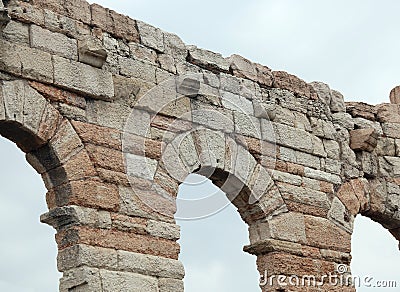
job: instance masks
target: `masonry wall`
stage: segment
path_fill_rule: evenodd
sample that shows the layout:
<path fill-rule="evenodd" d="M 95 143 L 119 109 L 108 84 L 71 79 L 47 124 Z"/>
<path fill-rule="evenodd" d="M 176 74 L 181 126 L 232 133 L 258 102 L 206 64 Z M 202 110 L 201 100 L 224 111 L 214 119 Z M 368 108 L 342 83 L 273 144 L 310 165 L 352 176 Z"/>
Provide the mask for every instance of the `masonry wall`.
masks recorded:
<path fill-rule="evenodd" d="M 355 291 L 351 286 L 330 284 L 324 275 L 348 275 L 351 258 L 351 236 L 355 215 L 364 214 L 381 224 L 400 240 L 400 123 L 399 90 L 393 89 L 391 103 L 374 106 L 361 103 L 346 103 L 340 93 L 319 82 L 308 83 L 286 72 L 275 71 L 236 55 L 226 58 L 216 53 L 185 45 L 177 36 L 96 5 L 77 0 L 10 1 L 0 2 L 1 37 L 0 42 L 0 133 L 16 143 L 26 154 L 27 160 L 42 176 L 48 190 L 46 197 L 49 211 L 40 219 L 57 230 L 58 268 L 63 273 L 59 291 L 111 291 L 172 292 L 183 291 L 184 268 L 179 261 L 179 228 L 174 219 L 178 186 L 191 173 L 198 173 L 208 177 L 225 192 L 249 227 L 250 245 L 243 249 L 257 256 L 257 265 L 261 275 L 314 275 L 324 285 L 316 287 L 261 285 L 263 291 Z M 208 203 L 206 212 L 212 212 L 213 206 Z M 187 206 L 196 211 L 196 206 Z"/>

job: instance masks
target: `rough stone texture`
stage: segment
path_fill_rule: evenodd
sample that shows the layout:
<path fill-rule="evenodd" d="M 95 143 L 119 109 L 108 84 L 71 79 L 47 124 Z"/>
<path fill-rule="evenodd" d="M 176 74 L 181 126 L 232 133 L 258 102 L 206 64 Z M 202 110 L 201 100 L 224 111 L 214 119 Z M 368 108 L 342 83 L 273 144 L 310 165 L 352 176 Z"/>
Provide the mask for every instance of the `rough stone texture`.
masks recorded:
<path fill-rule="evenodd" d="M 209 178 L 225 192 L 249 227 L 250 243 L 244 250 L 256 255 L 259 272 L 272 271 L 276 274 L 299 275 L 309 273 L 317 275 L 332 273 L 338 263 L 350 264 L 350 244 L 354 217 L 361 213 L 380 223 L 399 240 L 400 148 L 400 111 L 398 86 L 391 93 L 391 103 L 374 106 L 363 103 L 345 103 L 343 95 L 321 82 L 308 83 L 286 72 L 274 71 L 236 55 L 226 58 L 217 53 L 185 45 L 179 37 L 97 5 L 80 0 L 6 1 L 10 13 L 3 9 L 0 40 L 0 134 L 16 143 L 26 154 L 27 160 L 41 175 L 48 191 L 46 196 L 49 212 L 41 217 L 42 222 L 52 225 L 57 231 L 56 239 L 59 247 L 58 267 L 63 273 L 59 291 L 147 291 L 170 292 L 183 291 L 184 269 L 178 260 L 180 231 L 174 220 L 178 187 L 188 174 L 195 172 Z M 348 287 L 324 287 L 325 291 L 355 291 Z M 302 291 L 303 287 L 293 287 L 293 291 Z M 261 286 L 263 292 L 270 291 L 269 287 Z"/>

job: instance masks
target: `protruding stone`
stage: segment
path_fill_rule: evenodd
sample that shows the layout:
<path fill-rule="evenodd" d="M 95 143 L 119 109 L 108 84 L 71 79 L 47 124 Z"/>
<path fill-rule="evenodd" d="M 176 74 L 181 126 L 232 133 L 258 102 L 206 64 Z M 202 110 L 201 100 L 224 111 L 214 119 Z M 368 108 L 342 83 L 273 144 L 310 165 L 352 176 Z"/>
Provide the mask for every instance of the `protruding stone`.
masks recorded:
<path fill-rule="evenodd" d="M 178 85 L 178 89 L 177 92 L 185 96 L 192 98 L 196 97 L 198 95 L 200 88 L 200 81 L 190 78 L 185 78 L 182 82 L 182 83 Z"/>
<path fill-rule="evenodd" d="M 240 78 L 246 78 L 257 82 L 265 86 L 272 86 L 273 81 L 273 77 L 272 72 L 268 67 L 258 64 L 253 63 L 239 55 L 233 55 L 228 58 L 230 65 L 230 69 L 234 75 Z"/>
<path fill-rule="evenodd" d="M 400 86 L 396 86 L 395 89 L 394 87 L 390 93 L 390 102 L 393 104 L 400 104 Z"/>
<path fill-rule="evenodd" d="M 368 129 L 362 129 L 354 130 L 350 132 L 350 148 L 357 151 L 366 151 L 371 152 L 376 148 L 377 144 L 378 135 L 375 129 L 370 128 Z"/>
<path fill-rule="evenodd" d="M 85 39 L 78 42 L 78 49 L 79 61 L 86 64 L 99 68 L 101 69 L 107 58 L 107 52 L 104 47 L 100 40 L 94 37 L 86 37 Z"/>
<path fill-rule="evenodd" d="M 320 82 L 311 82 L 310 84 L 314 89 L 317 93 L 319 99 L 324 103 L 329 106 L 331 103 L 332 97 L 332 93 L 328 85 L 324 83 Z"/>
<path fill-rule="evenodd" d="M 199 66 L 200 67 L 205 68 L 211 71 L 222 71 L 227 72 L 229 69 L 229 65 L 228 60 L 224 59 L 222 55 L 206 50 L 198 48 L 195 46 L 188 46 L 189 56 L 189 62 Z"/>
<path fill-rule="evenodd" d="M 338 112 L 344 112 L 346 111 L 346 107 L 344 102 L 344 98 L 342 94 L 340 92 L 333 90 L 330 92 L 332 93 L 331 97 L 331 101 L 330 108 L 333 113 Z"/>

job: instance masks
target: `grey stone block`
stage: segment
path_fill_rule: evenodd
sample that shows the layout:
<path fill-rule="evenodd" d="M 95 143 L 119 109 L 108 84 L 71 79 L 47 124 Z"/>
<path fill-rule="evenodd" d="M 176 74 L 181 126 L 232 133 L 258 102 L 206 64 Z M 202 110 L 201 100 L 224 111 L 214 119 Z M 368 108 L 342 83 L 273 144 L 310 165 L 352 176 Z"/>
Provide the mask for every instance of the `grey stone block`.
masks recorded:
<path fill-rule="evenodd" d="M 97 69 L 85 64 L 80 63 L 56 56 L 53 56 L 54 66 L 54 79 L 55 84 L 64 87 L 89 95 L 95 98 L 111 100 L 114 96 L 114 90 L 112 74 L 103 70 Z"/>

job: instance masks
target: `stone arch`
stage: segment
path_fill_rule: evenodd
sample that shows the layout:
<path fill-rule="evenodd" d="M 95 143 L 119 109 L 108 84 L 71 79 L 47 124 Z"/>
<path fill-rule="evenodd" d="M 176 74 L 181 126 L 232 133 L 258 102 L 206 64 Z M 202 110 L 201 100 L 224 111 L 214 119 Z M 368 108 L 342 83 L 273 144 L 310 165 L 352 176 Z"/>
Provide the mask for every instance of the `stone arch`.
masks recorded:
<path fill-rule="evenodd" d="M 65 232 L 72 226 L 86 223 L 82 220 L 92 208 L 112 209 L 116 206 L 110 206 L 104 195 L 96 197 L 92 193 L 88 195 L 89 188 L 82 188 L 82 183 L 89 185 L 98 185 L 97 173 L 82 142 L 71 123 L 56 110 L 48 100 L 31 87 L 28 81 L 16 79 L 0 80 L 0 134 L 15 143 L 25 153 L 28 163 L 41 175 L 47 189 L 46 199 L 49 212 L 41 216 L 41 221 L 54 227 L 58 233 L 56 237 L 59 251 L 63 249 L 63 244 L 58 238 L 59 234 Z M 66 271 L 58 260 L 58 265 L 60 273 Z"/>

